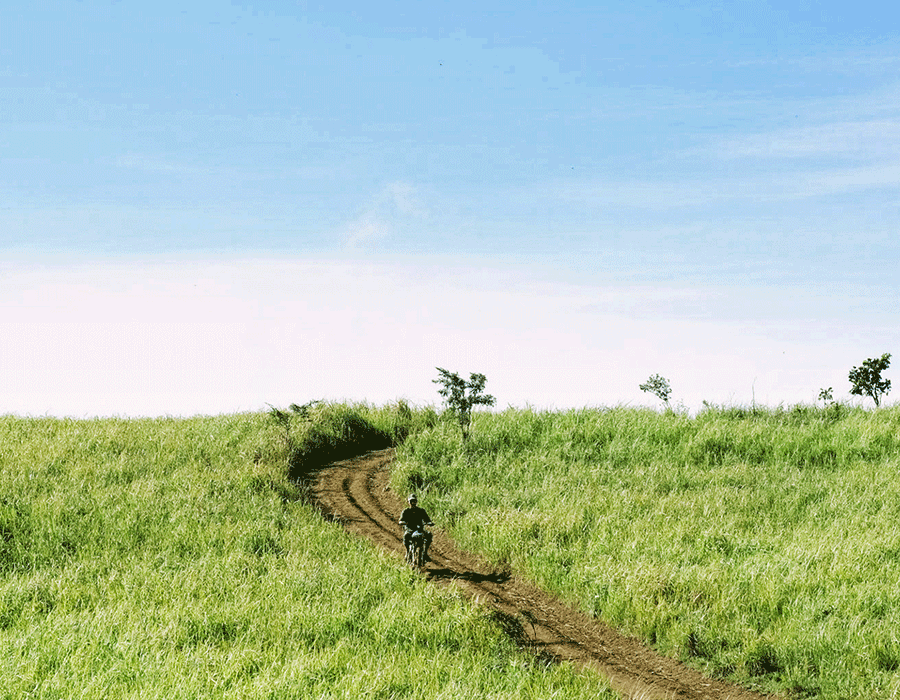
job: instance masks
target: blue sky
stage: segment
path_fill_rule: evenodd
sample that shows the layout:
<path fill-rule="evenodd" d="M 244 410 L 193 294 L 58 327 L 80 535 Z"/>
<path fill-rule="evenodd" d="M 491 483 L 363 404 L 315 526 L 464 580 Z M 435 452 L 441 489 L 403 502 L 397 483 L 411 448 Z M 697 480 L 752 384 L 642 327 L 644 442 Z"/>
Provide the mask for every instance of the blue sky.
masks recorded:
<path fill-rule="evenodd" d="M 756 2 L 450 3 L 154 2 L 28 2 L 0 15 L 0 324 L 0 412 L 61 416 L 220 413 L 319 398 L 437 403 L 434 366 L 485 373 L 499 405 L 572 406 L 654 403 L 636 387 L 654 372 L 671 379 L 674 399 L 695 410 L 705 400 L 721 404 L 813 402 L 824 386 L 848 399 L 847 371 L 864 359 L 899 350 L 897 301 L 900 290 L 900 11 L 894 3 Z"/>

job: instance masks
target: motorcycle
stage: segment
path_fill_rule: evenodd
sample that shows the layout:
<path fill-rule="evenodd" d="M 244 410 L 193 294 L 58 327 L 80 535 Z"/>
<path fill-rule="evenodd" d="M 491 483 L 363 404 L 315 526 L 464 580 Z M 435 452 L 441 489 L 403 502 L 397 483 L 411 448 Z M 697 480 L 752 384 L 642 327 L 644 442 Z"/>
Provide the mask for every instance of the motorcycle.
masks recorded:
<path fill-rule="evenodd" d="M 406 552 L 406 562 L 420 571 L 425 565 L 425 554 L 426 534 L 423 527 L 418 527 L 410 534 Z"/>

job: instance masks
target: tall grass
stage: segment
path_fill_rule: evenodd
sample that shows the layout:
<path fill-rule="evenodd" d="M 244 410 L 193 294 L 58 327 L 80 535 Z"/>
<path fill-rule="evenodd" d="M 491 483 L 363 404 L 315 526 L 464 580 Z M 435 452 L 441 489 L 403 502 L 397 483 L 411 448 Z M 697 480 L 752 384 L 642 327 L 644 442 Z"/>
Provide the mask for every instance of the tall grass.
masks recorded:
<path fill-rule="evenodd" d="M 835 699 L 900 697 L 900 408 L 869 412 L 835 404 L 827 409 L 709 409 L 697 416 L 625 408 L 555 412 L 516 410 L 478 416 L 468 450 L 451 426 L 440 423 L 410 438 L 399 450 L 393 485 L 401 491 L 413 483 L 423 491 L 423 505 L 463 545 L 527 571 L 532 578 L 583 609 L 714 675 L 792 696 Z"/>
<path fill-rule="evenodd" d="M 326 442 L 339 451 L 362 436 L 395 439 L 394 428 L 411 428 L 428 416 L 391 407 L 324 405 L 307 421 L 296 414 L 284 425 L 266 413 L 189 419 L 119 420 L 75 420 L 0 418 L 0 698 L 430 698 L 484 697 L 488 698 L 613 697 L 602 681 L 564 666 L 548 668 L 517 650 L 488 616 L 453 592 L 429 586 L 394 558 L 324 522 L 289 475 L 307 456 L 322 457 Z"/>
<path fill-rule="evenodd" d="M 291 469 L 290 477 L 300 479 L 307 473 L 329 462 L 342 459 L 368 451 L 400 444 L 411 434 L 433 426 L 438 420 L 438 414 L 431 408 L 413 410 L 404 400 L 379 407 L 368 404 L 320 403 L 303 406 L 292 405 L 290 410 L 273 409 L 270 414 L 283 430 L 283 442 Z"/>

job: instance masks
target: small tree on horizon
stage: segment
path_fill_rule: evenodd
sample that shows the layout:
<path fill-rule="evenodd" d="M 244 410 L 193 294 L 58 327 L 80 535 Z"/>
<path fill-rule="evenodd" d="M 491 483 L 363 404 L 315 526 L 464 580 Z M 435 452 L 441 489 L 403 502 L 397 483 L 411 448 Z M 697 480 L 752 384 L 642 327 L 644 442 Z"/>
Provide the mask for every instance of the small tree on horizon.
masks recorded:
<path fill-rule="evenodd" d="M 828 404 L 828 403 L 833 402 L 833 388 L 831 387 L 826 388 L 821 388 L 818 396 L 818 400 L 822 401 L 824 406 Z"/>
<path fill-rule="evenodd" d="M 868 396 L 874 400 L 876 407 L 880 407 L 881 397 L 887 394 L 891 387 L 891 381 L 881 377 L 881 373 L 889 367 L 891 357 L 890 353 L 885 353 L 879 358 L 869 358 L 859 367 L 853 367 L 849 373 L 849 380 L 853 386 L 849 392 L 853 395 Z"/>
<path fill-rule="evenodd" d="M 653 394 L 663 401 L 664 405 L 669 409 L 669 399 L 671 392 L 669 380 L 655 373 L 644 383 L 638 386 L 643 391 Z"/>
<path fill-rule="evenodd" d="M 437 367 L 440 377 L 432 382 L 442 385 L 438 392 L 443 396 L 448 408 L 456 417 L 461 430 L 464 443 L 468 441 L 471 422 L 471 412 L 475 405 L 495 405 L 495 397 L 483 393 L 486 382 L 485 374 L 471 373 L 469 381 L 464 380 L 456 373 Z"/>

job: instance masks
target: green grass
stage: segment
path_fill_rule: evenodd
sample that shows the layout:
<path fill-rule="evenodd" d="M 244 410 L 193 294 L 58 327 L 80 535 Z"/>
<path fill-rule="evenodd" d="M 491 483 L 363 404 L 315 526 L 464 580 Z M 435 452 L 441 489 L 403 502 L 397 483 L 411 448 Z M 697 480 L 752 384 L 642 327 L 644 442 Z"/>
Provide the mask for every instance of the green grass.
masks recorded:
<path fill-rule="evenodd" d="M 400 404 L 385 407 L 324 405 L 302 414 L 288 411 L 282 423 L 269 414 L 253 414 L 190 419 L 82 420 L 0 418 L 0 698 L 385 698 L 613 698 L 602 680 L 564 665 L 548 667 L 513 646 L 489 615 L 450 590 L 428 585 L 394 558 L 323 520 L 290 475 L 303 476 L 309 465 L 336 451 L 388 444 L 435 422 L 434 411 L 412 411 Z"/>
<path fill-rule="evenodd" d="M 432 517 L 465 546 L 527 572 L 534 580 L 585 610 L 718 677 L 795 697 L 839 699 L 900 698 L 900 409 L 866 411 L 833 404 L 829 409 L 709 409 L 697 416 L 625 408 L 558 412 L 515 410 L 476 416 L 470 449 L 465 449 L 453 424 L 441 422 L 414 435 L 400 448 L 393 483 L 401 491 L 415 485 Z"/>
<path fill-rule="evenodd" d="M 440 420 L 435 410 L 390 406 L 327 404 L 284 413 L 283 422 L 268 414 L 153 420 L 74 420 L 0 418 L 0 698 L 199 697 L 296 698 L 613 697 L 601 680 L 563 665 L 548 667 L 515 649 L 488 615 L 449 590 L 428 586 L 392 557 L 326 523 L 308 503 L 301 483 L 310 467 L 332 457 L 400 442 L 394 487 L 420 489 L 430 514 L 465 546 L 514 565 L 563 598 L 714 675 L 791 696 L 839 699 L 900 696 L 900 409 L 865 411 L 849 408 L 774 410 L 710 409 L 697 416 L 628 409 L 541 412 L 517 410 L 477 415 L 470 449 L 462 448 L 457 426 Z"/>

